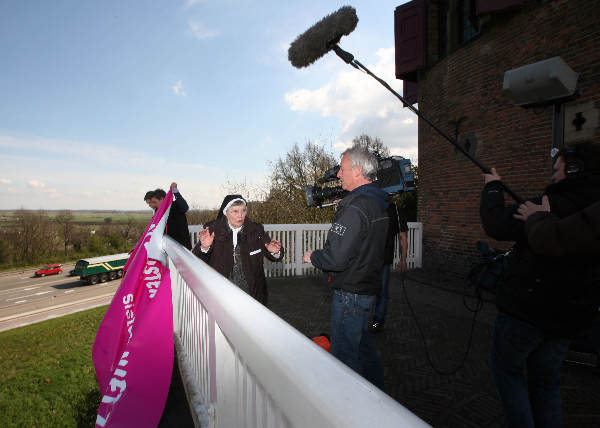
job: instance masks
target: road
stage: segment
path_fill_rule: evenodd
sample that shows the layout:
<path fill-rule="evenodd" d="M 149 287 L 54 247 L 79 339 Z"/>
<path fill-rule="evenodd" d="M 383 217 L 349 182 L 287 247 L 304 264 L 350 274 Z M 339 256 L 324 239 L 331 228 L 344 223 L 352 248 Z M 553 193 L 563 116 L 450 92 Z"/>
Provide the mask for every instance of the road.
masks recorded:
<path fill-rule="evenodd" d="M 0 331 L 4 331 L 9 329 L 78 311 L 110 303 L 110 302 L 120 283 L 120 279 L 94 285 L 89 285 L 77 277 L 69 277 L 68 272 L 74 268 L 74 263 L 63 265 L 64 273 L 36 278 L 33 270 L 7 272 L 0 274 Z"/>

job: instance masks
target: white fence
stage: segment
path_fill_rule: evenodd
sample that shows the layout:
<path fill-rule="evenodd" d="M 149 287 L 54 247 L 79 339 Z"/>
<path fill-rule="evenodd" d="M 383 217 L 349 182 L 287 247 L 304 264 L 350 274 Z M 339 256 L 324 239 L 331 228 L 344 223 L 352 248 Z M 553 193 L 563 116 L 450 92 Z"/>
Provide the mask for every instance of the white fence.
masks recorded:
<path fill-rule="evenodd" d="M 231 283 L 172 239 L 165 236 L 165 249 L 169 257 L 173 293 L 174 325 L 179 361 L 188 398 L 198 427 L 256 427 L 424 427 L 429 425 L 316 345 L 310 340 Z"/>
<path fill-rule="evenodd" d="M 304 253 L 309 250 L 321 249 L 325 242 L 331 224 L 265 224 L 265 229 L 272 239 L 276 239 L 281 242 L 285 250 L 284 261 L 275 263 L 265 260 L 265 273 L 268 277 L 295 276 L 307 275 L 316 273 L 316 269 L 310 264 L 303 263 L 302 258 Z M 409 269 L 422 267 L 422 223 L 411 222 L 407 224 L 409 228 L 407 235 L 408 244 L 407 253 L 407 265 Z M 189 226 L 193 246 L 198 240 L 198 233 L 203 227 L 199 225 Z M 400 255 L 398 239 L 395 241 L 395 264 L 399 259 Z"/>

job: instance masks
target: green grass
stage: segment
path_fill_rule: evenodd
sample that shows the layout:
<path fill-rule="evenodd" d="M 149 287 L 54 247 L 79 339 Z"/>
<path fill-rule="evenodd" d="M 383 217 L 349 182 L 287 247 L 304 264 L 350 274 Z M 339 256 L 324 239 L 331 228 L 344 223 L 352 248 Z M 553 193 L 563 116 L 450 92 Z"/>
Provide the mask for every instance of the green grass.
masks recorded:
<path fill-rule="evenodd" d="M 0 333 L 0 427 L 93 427 L 100 396 L 91 355 L 92 346 L 99 325 L 108 307 L 104 306 Z"/>

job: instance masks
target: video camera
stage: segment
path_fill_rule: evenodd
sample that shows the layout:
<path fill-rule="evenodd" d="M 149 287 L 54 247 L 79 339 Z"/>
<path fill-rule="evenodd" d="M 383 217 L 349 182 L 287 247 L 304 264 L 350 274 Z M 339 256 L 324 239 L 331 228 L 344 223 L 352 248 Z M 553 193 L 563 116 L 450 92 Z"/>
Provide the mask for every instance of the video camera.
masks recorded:
<path fill-rule="evenodd" d="M 394 156 L 386 158 L 381 158 L 376 152 L 375 154 L 378 160 L 378 166 L 376 182 L 383 191 L 389 194 L 394 194 L 402 192 L 414 191 L 414 175 L 411 168 L 411 160 L 398 156 Z M 317 184 L 305 186 L 305 195 L 308 207 L 317 207 L 328 206 L 332 204 L 322 204 L 328 200 L 342 199 L 347 193 L 341 186 L 329 187 L 319 187 Z M 320 184 L 324 184 L 336 180 L 340 166 L 336 165 L 325 172 L 322 178 L 316 181 Z"/>

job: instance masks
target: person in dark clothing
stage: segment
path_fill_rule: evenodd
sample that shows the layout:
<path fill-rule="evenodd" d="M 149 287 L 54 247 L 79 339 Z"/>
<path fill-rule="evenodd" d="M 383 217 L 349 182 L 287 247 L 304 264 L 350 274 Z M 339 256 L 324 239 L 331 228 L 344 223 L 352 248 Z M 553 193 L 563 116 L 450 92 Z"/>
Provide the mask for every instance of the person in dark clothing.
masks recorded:
<path fill-rule="evenodd" d="M 171 237 L 183 246 L 190 250 L 192 249 L 190 235 L 186 216 L 186 212 L 189 210 L 189 206 L 179 191 L 176 183 L 172 183 L 170 187 L 175 198 L 172 204 L 166 226 L 166 234 Z M 155 211 L 160 205 L 166 194 L 164 190 L 160 189 L 147 192 L 144 198 L 148 205 Z"/>
<path fill-rule="evenodd" d="M 484 174 L 485 184 L 482 194 L 480 213 L 486 234 L 496 240 L 516 242 L 509 257 L 502 280 L 497 291 L 496 301 L 499 311 L 495 323 L 490 362 L 494 380 L 502 401 L 509 427 L 552 427 L 561 425 L 560 368 L 567 352 L 570 340 L 591 324 L 597 312 L 600 270 L 592 254 L 566 255 L 560 257 L 539 255 L 532 251 L 519 207 L 515 205 L 505 206 L 500 176 L 493 167 L 490 174 Z M 582 144 L 559 152 L 554 161 L 553 182 L 544 191 L 555 216 L 563 218 L 583 210 L 600 199 L 600 145 Z M 540 206 L 542 198 L 532 198 L 529 202 Z"/>
<path fill-rule="evenodd" d="M 406 263 L 407 251 L 407 238 L 408 226 L 405 216 L 399 211 L 397 206 L 392 200 L 392 196 L 388 194 L 388 209 L 389 225 L 385 249 L 384 264 L 382 268 L 382 281 L 380 290 L 377 296 L 375 309 L 370 327 L 369 328 L 372 333 L 377 333 L 383 330 L 387 311 L 389 290 L 389 283 L 391 268 L 394 258 L 394 249 L 396 236 L 400 243 L 400 259 L 397 266 L 397 271 L 402 273 L 406 272 L 407 267 Z"/>
<path fill-rule="evenodd" d="M 552 213 L 548 198 L 545 194 L 542 199 L 542 205 L 538 205 L 531 202 L 526 202 L 519 207 L 516 217 L 525 221 L 525 230 L 529 244 L 533 252 L 539 255 L 551 257 L 580 256 L 600 256 L 600 202 L 596 202 L 583 210 L 565 218 L 561 219 Z M 600 304 L 598 312 L 590 327 L 575 338 L 571 345 L 572 350 L 591 353 L 600 353 Z"/>
<path fill-rule="evenodd" d="M 544 256 L 557 257 L 572 255 L 585 255 L 589 254 L 600 255 L 600 202 L 595 203 L 584 209 L 563 219 L 552 213 L 548 198 L 545 194 L 542 199 L 542 205 L 538 205 L 528 201 L 520 206 L 516 217 L 525 221 L 525 230 L 529 244 L 534 253 Z"/>
<path fill-rule="evenodd" d="M 227 195 L 220 208 L 216 219 L 205 224 L 203 229 L 199 234 L 199 241 L 193 249 L 193 253 L 254 298 L 266 306 L 268 302 L 268 291 L 264 272 L 263 257 L 274 262 L 282 261 L 284 254 L 284 250 L 280 242 L 269 237 L 262 224 L 251 221 L 246 215 L 247 211 L 247 202 L 241 195 Z"/>
<path fill-rule="evenodd" d="M 343 153 L 338 174 L 343 189 L 350 192 L 337 205 L 337 209 L 323 249 L 305 252 L 303 260 L 322 270 L 328 275 L 329 283 L 334 289 L 332 307 L 331 330 L 331 353 L 337 358 L 378 387 L 384 391 L 383 372 L 373 337 L 369 329 L 370 313 L 375 303 L 375 296 L 379 291 L 381 284 L 381 269 L 383 265 L 388 222 L 386 194 L 374 182 L 377 170 L 377 160 L 374 155 L 363 149 L 354 146 Z"/>

